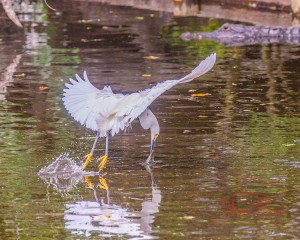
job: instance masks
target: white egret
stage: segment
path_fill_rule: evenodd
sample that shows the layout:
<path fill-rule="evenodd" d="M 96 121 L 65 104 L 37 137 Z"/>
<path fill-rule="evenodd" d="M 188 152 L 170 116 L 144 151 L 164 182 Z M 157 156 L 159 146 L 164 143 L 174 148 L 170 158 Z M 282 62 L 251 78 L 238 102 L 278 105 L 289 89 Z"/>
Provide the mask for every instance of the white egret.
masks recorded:
<path fill-rule="evenodd" d="M 70 83 L 65 83 L 66 87 L 63 94 L 63 102 L 65 107 L 74 119 L 88 128 L 97 132 L 91 151 L 85 157 L 85 161 L 82 168 L 85 169 L 92 158 L 93 154 L 98 138 L 106 137 L 106 143 L 105 154 L 97 160 L 100 161 L 99 170 L 103 169 L 106 163 L 108 156 L 108 140 L 109 136 L 113 136 L 128 127 L 134 119 L 139 118 L 141 126 L 145 129 L 150 129 L 151 137 L 151 142 L 150 153 L 147 161 L 150 160 L 154 149 L 154 145 L 160 131 L 159 125 L 157 119 L 148 107 L 153 101 L 163 93 L 177 84 L 182 83 L 187 83 L 209 71 L 214 66 L 217 54 L 213 53 L 204 60 L 190 73 L 181 79 L 175 80 L 167 80 L 159 83 L 151 88 L 129 94 L 123 94 L 113 93 L 109 86 L 105 86 L 102 90 L 98 89 L 91 84 L 87 76 L 86 71 L 83 72 L 83 78 L 76 74 L 76 80 L 70 78 Z"/>

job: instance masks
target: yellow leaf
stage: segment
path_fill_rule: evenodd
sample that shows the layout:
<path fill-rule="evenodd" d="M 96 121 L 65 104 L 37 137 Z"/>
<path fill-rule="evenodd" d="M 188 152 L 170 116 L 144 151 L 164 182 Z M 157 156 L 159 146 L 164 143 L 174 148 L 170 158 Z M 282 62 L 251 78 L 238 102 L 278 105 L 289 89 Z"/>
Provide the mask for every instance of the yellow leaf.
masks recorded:
<path fill-rule="evenodd" d="M 79 20 L 76 22 L 81 23 L 85 24 L 83 23 L 89 23 L 93 21 L 91 20 L 81 19 L 83 20 Z"/>
<path fill-rule="evenodd" d="M 201 93 L 196 93 L 198 94 L 193 94 L 190 96 L 197 97 L 203 97 L 211 94 Z"/>
<path fill-rule="evenodd" d="M 145 56 L 144 59 L 154 60 L 160 58 L 158 57 L 157 57 L 149 55 L 150 56 Z"/>
<path fill-rule="evenodd" d="M 153 75 L 149 74 L 144 74 L 141 76 L 146 77 L 151 77 Z"/>
<path fill-rule="evenodd" d="M 49 89 L 49 87 L 44 85 L 40 85 L 42 86 L 39 86 L 39 90 L 42 91 Z"/>
<path fill-rule="evenodd" d="M 144 20 L 144 17 L 142 16 L 137 16 L 136 19 L 139 20 Z"/>

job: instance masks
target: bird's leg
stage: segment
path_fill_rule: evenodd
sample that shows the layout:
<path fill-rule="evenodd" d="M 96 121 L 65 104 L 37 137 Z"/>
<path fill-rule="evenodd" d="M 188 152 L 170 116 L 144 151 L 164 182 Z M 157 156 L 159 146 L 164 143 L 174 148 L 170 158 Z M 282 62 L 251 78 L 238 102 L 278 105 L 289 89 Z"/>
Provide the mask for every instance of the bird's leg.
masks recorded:
<path fill-rule="evenodd" d="M 149 164 L 152 158 L 153 150 L 154 149 L 150 148 L 150 152 L 148 157 L 146 161 L 146 164 Z"/>
<path fill-rule="evenodd" d="M 109 133 L 107 130 L 106 135 L 106 142 L 105 155 L 99 158 L 98 161 L 100 161 L 99 166 L 99 171 L 103 170 L 104 166 L 105 167 L 108 157 L 108 139 Z"/>
<path fill-rule="evenodd" d="M 84 163 L 83 166 L 83 170 L 86 168 L 92 158 L 93 153 L 98 139 L 100 135 L 100 134 L 98 131 L 95 139 L 90 153 L 85 156 L 85 158 L 86 158 Z"/>
<path fill-rule="evenodd" d="M 93 189 L 94 185 L 91 180 L 89 176 L 85 176 L 86 189 L 87 188 Z"/>
<path fill-rule="evenodd" d="M 106 180 L 103 176 L 99 176 L 99 188 L 102 189 L 100 188 L 107 190 L 108 190 L 108 186 Z"/>

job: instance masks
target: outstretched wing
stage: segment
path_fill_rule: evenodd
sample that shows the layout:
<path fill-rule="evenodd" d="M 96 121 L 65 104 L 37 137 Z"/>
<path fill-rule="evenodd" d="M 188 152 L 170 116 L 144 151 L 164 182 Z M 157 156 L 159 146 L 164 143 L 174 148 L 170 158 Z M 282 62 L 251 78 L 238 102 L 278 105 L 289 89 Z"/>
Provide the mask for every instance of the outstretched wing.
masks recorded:
<path fill-rule="evenodd" d="M 73 118 L 77 121 L 89 128 L 97 132 L 99 129 L 97 122 L 101 122 L 101 118 L 104 118 L 109 112 L 111 105 L 114 105 L 118 100 L 118 95 L 114 95 L 110 87 L 104 87 L 103 90 L 98 89 L 93 86 L 88 79 L 86 72 L 84 71 L 83 75 L 83 79 L 76 74 L 76 80 L 70 78 L 70 83 L 66 83 L 65 86 L 68 87 L 64 89 L 63 98 L 63 102 L 65 107 Z"/>
<path fill-rule="evenodd" d="M 100 131 L 100 136 L 104 136 L 109 129 L 112 136 L 116 134 L 121 130 L 128 126 L 133 120 L 140 116 L 153 101 L 163 93 L 177 84 L 191 81 L 207 72 L 214 66 L 216 59 L 216 54 L 214 53 L 201 62 L 191 73 L 178 80 L 169 80 L 159 83 L 153 87 L 136 93 L 125 95 L 119 94 L 115 94 L 111 91 L 110 87 L 106 87 L 102 90 L 95 88 L 89 81 L 85 71 L 83 74 L 83 79 L 76 74 L 76 80 L 70 78 L 70 83 L 66 83 L 66 89 L 64 89 L 63 102 L 66 108 L 71 115 L 76 120 L 86 127 L 96 131 Z"/>
<path fill-rule="evenodd" d="M 130 123 L 146 110 L 147 107 L 158 97 L 163 93 L 177 84 L 182 83 L 189 82 L 198 77 L 206 73 L 214 66 L 216 59 L 216 55 L 217 54 L 213 53 L 204 60 L 200 62 L 200 64 L 189 74 L 182 78 L 178 80 L 167 80 L 158 84 L 151 88 L 126 96 L 126 98 L 132 98 L 132 100 L 124 104 L 122 103 L 115 112 L 116 117 L 119 117 L 119 122 L 121 118 L 122 124 L 126 124 Z M 116 129 L 118 133 L 117 126 L 119 123 L 115 123 L 113 129 Z"/>

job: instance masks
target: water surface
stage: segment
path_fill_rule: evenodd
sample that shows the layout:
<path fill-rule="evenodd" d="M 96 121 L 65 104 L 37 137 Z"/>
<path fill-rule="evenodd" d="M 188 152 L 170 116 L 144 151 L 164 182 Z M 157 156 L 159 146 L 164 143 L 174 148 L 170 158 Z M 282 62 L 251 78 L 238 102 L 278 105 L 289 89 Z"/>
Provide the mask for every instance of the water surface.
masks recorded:
<path fill-rule="evenodd" d="M 40 3 L 32 5 L 32 10 L 20 16 L 24 24 L 24 32 L 17 30 L 8 33 L 5 29 L 0 33 L 0 164 L 0 239 L 7 239 L 126 239 L 300 239 L 300 233 L 300 158 L 299 84 L 300 74 L 300 47 L 289 45 L 226 47 L 210 41 L 198 41 L 184 42 L 179 37 L 183 31 L 213 30 L 222 25 L 224 21 L 192 18 L 174 18 L 171 14 L 89 3 L 64 1 L 55 5 L 56 12 L 49 10 Z M 63 107 L 61 99 L 64 82 L 76 73 L 81 73 L 86 70 L 92 83 L 99 88 L 110 85 L 115 92 L 132 92 L 149 87 L 159 81 L 181 77 L 190 71 L 206 56 L 215 51 L 218 58 L 215 68 L 204 76 L 188 84 L 176 86 L 157 99 L 150 107 L 160 121 L 161 133 L 157 141 L 154 163 L 150 168 L 144 166 L 150 148 L 150 134 L 142 129 L 138 122 L 134 122 L 131 130 L 109 139 L 109 159 L 104 176 L 84 176 L 71 180 L 52 179 L 45 181 L 36 174 L 64 152 L 79 165 L 90 150 L 95 133 L 84 128 L 71 119 Z M 97 145 L 95 156 L 102 156 L 104 149 L 104 138 Z M 89 170 L 96 171 L 97 166 L 94 158 Z M 199 93 L 206 94 L 197 97 L 191 95 Z M 261 199 L 259 194 L 268 195 Z M 254 194 L 238 195 L 245 192 Z"/>

